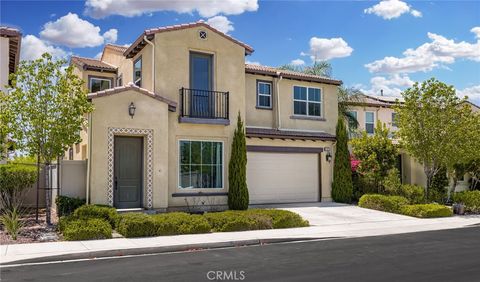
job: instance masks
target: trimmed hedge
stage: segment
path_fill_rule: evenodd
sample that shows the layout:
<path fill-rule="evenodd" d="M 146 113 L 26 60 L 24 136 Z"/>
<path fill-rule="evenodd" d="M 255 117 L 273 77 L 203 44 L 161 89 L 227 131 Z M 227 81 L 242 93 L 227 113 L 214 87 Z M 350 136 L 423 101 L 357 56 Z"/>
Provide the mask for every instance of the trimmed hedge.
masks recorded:
<path fill-rule="evenodd" d="M 416 217 L 421 218 L 448 217 L 454 215 L 450 207 L 438 204 L 416 204 L 414 205 L 407 205 L 402 207 L 401 212 L 404 215 Z"/>
<path fill-rule="evenodd" d="M 85 205 L 76 209 L 73 214 L 76 218 L 80 219 L 84 219 L 97 218 L 103 219 L 110 223 L 111 227 L 115 229 L 119 215 L 114 207 L 99 205 Z"/>
<path fill-rule="evenodd" d="M 117 231 L 125 237 L 139 237 L 190 234 L 208 233 L 212 231 L 217 232 L 224 232 L 269 229 L 276 228 L 288 228 L 309 226 L 308 221 L 304 220 L 297 214 L 289 211 L 281 210 L 266 210 L 254 209 L 256 210 L 238 211 L 230 211 L 210 213 L 203 215 L 193 215 L 186 213 L 178 212 L 162 214 L 152 215 L 137 213 L 121 214 L 118 220 Z"/>
<path fill-rule="evenodd" d="M 156 236 L 156 226 L 153 217 L 146 214 L 140 213 L 128 213 L 126 214 L 121 214 L 119 218 L 116 230 L 125 237 L 129 238 L 132 237 L 137 237 Z"/>
<path fill-rule="evenodd" d="M 98 218 L 85 219 L 87 220 L 80 219 L 72 220 L 64 223 L 63 228 L 63 233 L 64 239 L 68 241 L 78 240 L 82 240 L 105 239 L 112 238 L 112 228 L 108 221 Z"/>
<path fill-rule="evenodd" d="M 274 229 L 291 228 L 301 227 L 305 227 L 309 226 L 309 221 L 305 220 L 299 215 L 293 212 L 285 210 L 267 209 L 253 209 L 246 212 L 248 213 L 255 214 L 266 215 L 272 218 L 272 224 Z"/>
<path fill-rule="evenodd" d="M 480 213 L 480 191 L 476 190 L 477 191 L 467 191 L 457 192 L 453 194 L 453 201 L 457 203 L 461 203 L 465 205 L 465 210 L 466 212 L 475 213 Z"/>
<path fill-rule="evenodd" d="M 175 213 L 159 214 L 153 216 L 157 230 L 157 236 L 168 235 L 189 234 L 210 233 L 211 227 L 207 220 L 203 216 L 199 215 L 193 215 L 185 213 L 179 212 L 173 212 Z"/>
<path fill-rule="evenodd" d="M 68 196 L 59 196 L 61 195 L 57 196 L 55 201 L 57 208 L 57 213 L 58 217 L 71 215 L 75 210 L 81 206 L 85 205 L 85 199 L 66 197 Z"/>
<path fill-rule="evenodd" d="M 209 213 L 204 215 L 204 216 L 212 227 L 212 231 L 217 232 L 225 232 L 238 231 L 255 230 L 272 229 L 273 227 L 272 218 L 267 215 L 249 212 L 237 211 L 224 211 L 226 212 L 214 213 Z"/>
<path fill-rule="evenodd" d="M 420 186 L 416 185 L 404 184 L 400 186 L 399 192 L 399 196 L 402 196 L 408 199 L 411 204 L 420 204 L 425 202 L 425 195 L 424 188 Z"/>
<path fill-rule="evenodd" d="M 388 196 L 377 194 L 366 194 L 361 197 L 358 204 L 360 207 L 365 208 L 388 212 L 395 213 L 401 213 L 401 207 L 409 204 L 409 200 L 404 197 L 400 196 Z"/>

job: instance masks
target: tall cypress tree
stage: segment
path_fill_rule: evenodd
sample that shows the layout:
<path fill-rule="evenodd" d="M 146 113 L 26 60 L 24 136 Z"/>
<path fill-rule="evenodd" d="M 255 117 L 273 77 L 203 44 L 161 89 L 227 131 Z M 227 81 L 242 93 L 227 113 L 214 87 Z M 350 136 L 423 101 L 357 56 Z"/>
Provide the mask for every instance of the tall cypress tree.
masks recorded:
<path fill-rule="evenodd" d="M 337 142 L 335 155 L 334 168 L 334 173 L 332 187 L 332 197 L 335 202 L 350 203 L 352 199 L 353 194 L 352 173 L 351 171 L 350 156 L 348 149 L 348 141 L 347 130 L 344 121 L 342 117 L 340 117 L 337 124 L 336 131 Z"/>
<path fill-rule="evenodd" d="M 246 167 L 247 163 L 246 144 L 244 126 L 239 112 L 237 122 L 237 127 L 235 130 L 232 145 L 230 162 L 229 163 L 229 182 L 228 205 L 230 210 L 244 210 L 248 209 L 249 199 L 249 195 L 246 180 Z"/>

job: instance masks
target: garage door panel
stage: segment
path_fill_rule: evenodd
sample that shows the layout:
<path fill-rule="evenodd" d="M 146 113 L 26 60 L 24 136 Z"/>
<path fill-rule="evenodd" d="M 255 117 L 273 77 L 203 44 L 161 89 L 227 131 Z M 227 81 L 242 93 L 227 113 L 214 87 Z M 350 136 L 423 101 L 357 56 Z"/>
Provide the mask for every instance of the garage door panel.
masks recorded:
<path fill-rule="evenodd" d="M 247 180 L 251 203 L 272 203 L 295 202 L 318 201 L 319 193 L 319 181 L 318 154 L 271 153 L 249 152 L 247 166 Z"/>

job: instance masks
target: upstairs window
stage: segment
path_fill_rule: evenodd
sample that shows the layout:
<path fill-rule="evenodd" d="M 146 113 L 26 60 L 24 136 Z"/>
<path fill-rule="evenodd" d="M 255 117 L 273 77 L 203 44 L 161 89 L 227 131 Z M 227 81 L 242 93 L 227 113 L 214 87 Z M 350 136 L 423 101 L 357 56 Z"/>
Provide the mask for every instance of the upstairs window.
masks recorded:
<path fill-rule="evenodd" d="M 393 127 L 397 127 L 398 126 L 397 121 L 397 113 L 392 113 L 392 125 Z"/>
<path fill-rule="evenodd" d="M 120 75 L 117 79 L 117 86 L 123 86 L 123 77 L 121 73 Z"/>
<path fill-rule="evenodd" d="M 89 89 L 91 93 L 100 91 L 105 90 L 111 88 L 111 84 L 112 80 L 108 78 L 92 77 L 90 77 L 89 80 Z"/>
<path fill-rule="evenodd" d="M 271 82 L 261 81 L 257 81 L 257 107 L 271 109 L 272 107 L 271 101 L 272 89 L 272 84 Z"/>
<path fill-rule="evenodd" d="M 294 86 L 294 115 L 304 115 L 308 116 L 321 117 L 322 115 L 321 105 L 322 101 L 322 96 L 321 89 L 317 88 L 313 88 L 297 86 Z"/>
<path fill-rule="evenodd" d="M 134 67 L 133 78 L 135 85 L 141 87 L 142 83 L 142 57 L 139 57 L 134 63 Z"/>
<path fill-rule="evenodd" d="M 374 134 L 375 121 L 375 117 L 374 112 L 365 112 L 365 129 L 368 135 L 369 134 Z"/>

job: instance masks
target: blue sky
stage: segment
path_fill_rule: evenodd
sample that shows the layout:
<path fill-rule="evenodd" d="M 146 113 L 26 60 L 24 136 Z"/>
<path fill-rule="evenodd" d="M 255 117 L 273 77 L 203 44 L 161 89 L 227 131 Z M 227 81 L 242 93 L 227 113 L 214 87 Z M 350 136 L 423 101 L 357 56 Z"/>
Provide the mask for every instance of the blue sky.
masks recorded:
<path fill-rule="evenodd" d="M 292 63 L 311 65 L 314 58 L 328 60 L 333 65 L 333 76 L 344 81 L 345 85 L 356 87 L 369 94 L 378 94 L 381 88 L 386 95 L 396 95 L 416 81 L 421 81 L 433 77 L 455 86 L 460 95 L 468 95 L 473 102 L 480 104 L 480 1 L 405 1 L 397 0 L 375 1 L 281 1 L 225 0 L 213 4 L 214 0 L 190 1 L 136 1 L 132 0 L 40 1 L 9 1 L 1 0 L 1 24 L 19 28 L 23 32 L 22 57 L 28 59 L 37 57 L 44 51 L 49 51 L 58 57 L 76 55 L 94 57 L 101 51 L 104 43 L 129 44 L 146 28 L 191 22 L 203 19 L 234 37 L 252 46 L 256 51 L 246 61 L 274 66 Z"/>

